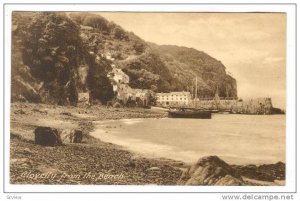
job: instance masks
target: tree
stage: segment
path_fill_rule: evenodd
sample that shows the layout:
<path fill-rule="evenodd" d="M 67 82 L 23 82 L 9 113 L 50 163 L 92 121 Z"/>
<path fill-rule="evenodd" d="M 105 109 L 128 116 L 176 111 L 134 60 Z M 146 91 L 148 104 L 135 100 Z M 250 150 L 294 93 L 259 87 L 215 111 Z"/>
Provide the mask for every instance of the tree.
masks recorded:
<path fill-rule="evenodd" d="M 89 15 L 86 17 L 85 18 L 83 22 L 83 25 L 88 26 L 90 26 L 94 28 L 98 29 L 104 32 L 109 33 L 110 30 L 109 23 L 106 19 L 98 15 Z"/>
<path fill-rule="evenodd" d="M 119 40 L 125 39 L 126 37 L 126 32 L 119 26 L 115 26 L 115 28 L 113 30 L 114 37 Z"/>
<path fill-rule="evenodd" d="M 87 81 L 88 87 L 90 91 L 90 95 L 92 100 L 98 100 L 102 102 L 100 103 L 106 103 L 106 102 L 111 100 L 114 96 L 113 89 L 110 81 L 108 77 L 107 76 L 108 72 L 111 70 L 110 63 L 109 61 L 104 59 L 100 60 L 100 62 L 96 63 L 95 61 L 95 57 L 94 55 L 90 55 L 88 60 L 89 70 L 87 78 Z"/>
<path fill-rule="evenodd" d="M 146 48 L 144 43 L 142 41 L 138 40 L 137 40 L 135 41 L 134 42 L 133 47 L 136 52 L 136 54 L 140 55 L 141 54 L 144 52 L 145 48 Z"/>
<path fill-rule="evenodd" d="M 49 97 L 53 97 L 53 101 L 59 104 L 71 104 L 76 105 L 77 100 L 76 79 L 78 69 L 80 61 L 85 55 L 85 49 L 82 44 L 80 36 L 80 29 L 78 25 L 66 16 L 64 14 L 52 12 L 44 12 L 40 13 L 37 13 L 28 27 L 26 32 L 24 32 L 23 41 L 24 50 L 23 51 L 23 58 L 24 64 L 29 66 L 34 77 L 44 82 L 44 85 L 49 92 Z M 58 97 L 56 101 L 54 97 Z"/>

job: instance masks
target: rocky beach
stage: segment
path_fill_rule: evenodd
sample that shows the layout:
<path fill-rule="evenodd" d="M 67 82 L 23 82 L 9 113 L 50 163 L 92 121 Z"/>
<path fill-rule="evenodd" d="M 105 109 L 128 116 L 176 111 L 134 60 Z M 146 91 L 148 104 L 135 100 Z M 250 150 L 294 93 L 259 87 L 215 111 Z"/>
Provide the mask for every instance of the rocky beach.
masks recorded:
<path fill-rule="evenodd" d="M 10 182 L 13 184 L 71 184 L 132 185 L 136 184 L 149 185 L 259 185 L 283 185 L 285 177 L 285 164 L 281 163 L 256 166 L 229 165 L 217 157 L 202 158 L 195 165 L 190 165 L 180 161 L 164 158 L 152 158 L 132 152 L 121 146 L 106 142 L 104 142 L 89 135 L 94 129 L 95 123 L 102 120 L 140 118 L 161 118 L 166 117 L 166 112 L 139 108 L 109 108 L 102 106 L 80 107 L 60 106 L 41 104 L 19 103 L 12 103 L 11 108 L 11 129 L 10 160 Z M 43 127 L 43 125 L 61 131 L 66 131 L 74 129 L 81 130 L 83 134 L 83 138 L 81 143 L 71 143 L 63 139 L 63 145 L 59 146 L 46 146 L 36 145 L 34 139 L 34 130 L 38 127 Z M 199 180 L 194 178 L 202 178 Z"/>
<path fill-rule="evenodd" d="M 133 118 L 150 117 L 164 117 L 166 114 L 159 112 L 149 112 L 144 109 L 131 109 L 96 107 L 86 108 L 64 107 L 39 104 L 13 103 L 11 109 L 11 144 L 10 149 L 11 158 L 10 163 L 11 183 L 16 184 L 120 184 L 155 184 L 174 185 L 181 174 L 181 169 L 185 165 L 180 162 L 165 159 L 153 160 L 147 159 L 129 152 L 120 147 L 109 143 L 105 143 L 91 137 L 87 134 L 93 129 L 93 121 L 97 121 L 105 119 Z M 73 129 L 77 128 L 82 130 L 84 134 L 82 143 L 66 143 L 62 146 L 54 146 L 54 147 L 34 145 L 34 129 L 39 126 L 47 126 L 61 130 Z"/>

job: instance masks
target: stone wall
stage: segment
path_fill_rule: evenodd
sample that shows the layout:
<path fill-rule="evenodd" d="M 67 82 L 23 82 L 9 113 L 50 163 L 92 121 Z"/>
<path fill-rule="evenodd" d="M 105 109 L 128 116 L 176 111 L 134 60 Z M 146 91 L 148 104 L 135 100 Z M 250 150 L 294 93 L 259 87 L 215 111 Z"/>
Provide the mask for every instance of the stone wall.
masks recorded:
<path fill-rule="evenodd" d="M 233 105 L 232 111 L 233 113 L 252 114 L 272 114 L 272 110 L 273 108 L 271 98 L 258 98 L 254 99 L 249 99 L 251 100 L 237 102 L 237 104 L 235 105 Z"/>
<path fill-rule="evenodd" d="M 216 99 L 208 100 L 201 100 L 197 101 L 196 106 L 205 109 L 212 110 L 229 111 L 233 113 L 246 114 L 272 114 L 273 110 L 273 108 L 271 98 L 255 98 L 257 99 L 252 99 L 244 101 L 240 100 L 214 100 Z"/>

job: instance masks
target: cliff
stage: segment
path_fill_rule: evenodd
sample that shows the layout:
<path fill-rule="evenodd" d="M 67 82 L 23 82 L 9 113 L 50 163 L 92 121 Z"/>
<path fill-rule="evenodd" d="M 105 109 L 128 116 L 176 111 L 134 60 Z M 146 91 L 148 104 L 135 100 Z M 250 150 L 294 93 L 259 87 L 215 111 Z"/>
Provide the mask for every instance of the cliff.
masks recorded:
<path fill-rule="evenodd" d="M 71 104 L 76 105 L 79 91 L 90 91 L 92 99 L 105 103 L 113 97 L 112 87 L 106 76 L 110 70 L 113 63 L 122 69 L 130 78 L 129 85 L 134 88 L 150 89 L 156 92 L 182 91 L 187 89 L 192 91 L 193 79 L 198 78 L 198 94 L 202 97 L 212 97 L 218 88 L 220 97 L 237 97 L 236 80 L 226 73 L 226 68 L 221 62 L 201 51 L 190 48 L 148 43 L 133 33 L 125 30 L 118 25 L 105 19 L 99 15 L 87 13 L 60 13 L 46 12 L 42 13 L 20 12 L 13 12 L 13 27 L 18 27 L 13 32 L 13 50 L 12 55 L 13 71 L 12 100 L 25 100 L 31 102 L 48 102 L 56 104 Z M 85 72 L 87 79 L 83 78 L 81 72 Z M 20 73 L 26 71 L 27 77 Z M 23 87 L 19 87 L 21 82 Z"/>
<path fill-rule="evenodd" d="M 226 73 L 226 68 L 221 62 L 205 53 L 192 48 L 174 46 L 170 45 L 158 45 L 144 41 L 132 32 L 128 32 L 118 25 L 108 21 L 104 18 L 98 15 L 73 13 L 69 16 L 85 27 L 81 28 L 83 37 L 87 42 L 91 51 L 95 51 L 98 54 L 110 54 L 116 64 L 124 70 L 130 77 L 130 86 L 136 88 L 151 89 L 157 92 L 182 91 L 187 89 L 191 90 L 196 76 L 198 79 L 198 94 L 202 97 L 213 97 L 217 89 L 219 90 L 219 95 L 223 97 L 237 97 L 237 91 L 236 80 Z M 101 24 L 105 28 L 100 28 L 96 25 L 95 21 L 99 21 L 97 25 Z M 90 24 L 90 19 L 94 17 L 95 20 Z"/>
<path fill-rule="evenodd" d="M 165 66 L 172 72 L 173 78 L 176 82 L 179 89 L 186 89 L 186 86 L 190 86 L 194 84 L 195 77 L 197 77 L 198 83 L 198 93 L 200 97 L 213 97 L 218 89 L 219 97 L 237 97 L 237 89 L 236 80 L 232 77 L 226 73 L 226 68 L 221 61 L 217 60 L 204 52 L 192 48 L 182 47 L 171 45 L 160 45 L 150 44 L 151 48 L 155 50 L 159 54 L 162 59 Z"/>

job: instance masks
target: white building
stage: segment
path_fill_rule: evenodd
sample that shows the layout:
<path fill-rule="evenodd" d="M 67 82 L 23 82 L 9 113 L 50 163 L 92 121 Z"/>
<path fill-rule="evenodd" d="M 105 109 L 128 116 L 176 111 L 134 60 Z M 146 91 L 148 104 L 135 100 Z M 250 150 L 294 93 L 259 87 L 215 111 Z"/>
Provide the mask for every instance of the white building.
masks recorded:
<path fill-rule="evenodd" d="M 161 93 L 157 93 L 156 95 L 157 101 L 157 105 L 166 106 L 187 106 L 190 104 L 191 100 L 191 96 L 190 92 L 188 92 L 182 91 L 184 92 L 179 92 Z"/>
<path fill-rule="evenodd" d="M 107 75 L 112 81 L 113 86 L 113 90 L 116 92 L 120 86 L 120 85 L 124 85 L 125 84 L 126 86 L 129 82 L 129 76 L 125 74 L 122 70 L 123 69 L 118 68 L 114 65 L 112 65 L 112 71 Z"/>

